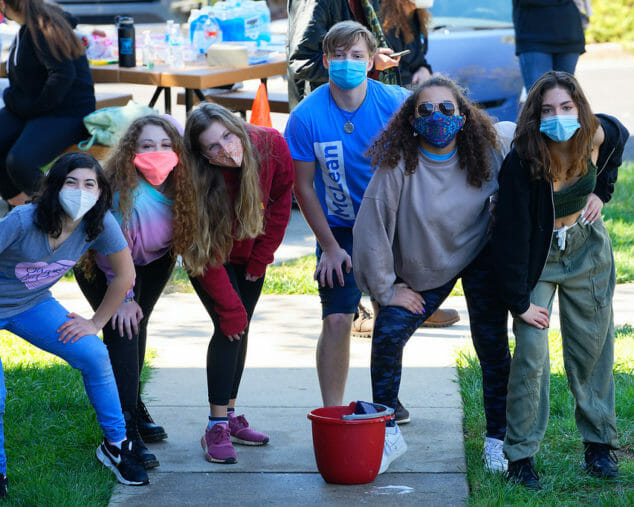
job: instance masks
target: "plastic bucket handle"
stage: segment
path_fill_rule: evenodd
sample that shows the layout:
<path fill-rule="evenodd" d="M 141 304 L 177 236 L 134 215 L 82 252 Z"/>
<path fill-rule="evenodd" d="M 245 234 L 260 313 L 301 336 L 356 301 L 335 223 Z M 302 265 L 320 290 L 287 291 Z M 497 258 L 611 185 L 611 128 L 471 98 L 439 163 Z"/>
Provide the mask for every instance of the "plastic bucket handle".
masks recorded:
<path fill-rule="evenodd" d="M 372 419 L 386 416 L 390 416 L 394 413 L 393 409 L 384 405 L 378 403 L 374 403 L 373 406 L 383 408 L 383 410 L 379 412 L 370 414 L 346 414 L 342 415 L 342 419 L 347 420 L 355 420 Z"/>

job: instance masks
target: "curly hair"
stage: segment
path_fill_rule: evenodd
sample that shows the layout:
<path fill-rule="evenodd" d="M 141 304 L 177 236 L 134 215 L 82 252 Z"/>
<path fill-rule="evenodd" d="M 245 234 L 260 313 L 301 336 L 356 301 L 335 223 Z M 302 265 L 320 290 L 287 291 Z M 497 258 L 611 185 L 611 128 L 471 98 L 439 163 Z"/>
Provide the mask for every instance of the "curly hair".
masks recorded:
<path fill-rule="evenodd" d="M 119 201 L 117 210 L 122 220 L 122 228 L 125 230 L 134 206 L 134 190 L 139 186 L 139 177 L 143 177 L 134 164 L 139 136 L 146 125 L 154 125 L 163 129 L 172 142 L 172 148 L 180 160 L 166 180 L 166 192 L 173 200 L 172 212 L 173 210 L 174 234 L 172 248 L 173 254 L 180 254 L 189 248 L 193 237 L 195 225 L 194 190 L 190 171 L 187 170 L 185 163 L 186 157 L 182 137 L 169 119 L 156 115 L 146 115 L 132 122 L 104 164 L 105 171 L 114 192 L 119 194 Z"/>
<path fill-rule="evenodd" d="M 470 185 L 480 188 L 483 182 L 491 179 L 492 175 L 489 168 L 490 158 L 490 147 L 500 150 L 495 129 L 488 115 L 475 106 L 466 96 L 464 91 L 453 81 L 443 76 L 434 76 L 425 82 L 407 98 L 399 110 L 375 140 L 367 153 L 371 160 L 372 168 L 382 167 L 395 168 L 403 157 L 407 175 L 415 172 L 418 164 L 419 150 L 419 138 L 415 136 L 412 124 L 415 113 L 416 104 L 421 93 L 426 89 L 432 87 L 443 87 L 449 89 L 458 105 L 458 109 L 465 119 L 465 124 L 456 136 L 457 149 L 460 167 L 467 170 L 467 180 Z"/>
<path fill-rule="evenodd" d="M 431 19 L 431 15 L 427 9 L 418 9 L 408 0 L 382 0 L 379 13 L 379 19 L 383 19 L 382 28 L 386 33 L 391 29 L 395 29 L 395 36 L 399 39 L 402 34 L 405 44 L 411 43 L 414 39 L 414 35 L 411 29 L 409 19 L 412 16 L 417 16 L 422 34 L 427 38 L 428 32 L 428 26 Z"/>
<path fill-rule="evenodd" d="M 562 71 L 548 71 L 529 90 L 526 101 L 519 115 L 514 141 L 514 145 L 519 156 L 523 161 L 528 162 L 532 179 L 545 179 L 550 181 L 564 177 L 570 177 L 574 175 L 583 175 L 587 170 L 587 161 L 592 153 L 594 136 L 599 126 L 599 122 L 593 113 L 586 97 L 574 76 Z M 578 110 L 578 120 L 581 126 L 568 142 L 570 158 L 568 167 L 563 167 L 563 162 L 549 149 L 555 142 L 540 132 L 541 118 L 541 109 L 545 92 L 555 88 L 561 88 L 568 92 Z"/>
<path fill-rule="evenodd" d="M 225 262 L 229 255 L 233 246 L 233 241 L 256 237 L 264 232 L 262 193 L 260 188 L 259 165 L 261 158 L 268 155 L 256 151 L 250 138 L 250 131 L 258 128 L 249 126 L 224 107 L 211 103 L 203 103 L 190 113 L 185 128 L 185 145 L 188 157 L 188 166 L 191 172 L 195 190 L 197 230 L 188 250 L 182 253 L 183 262 L 187 270 L 194 276 L 202 275 L 207 264 L 214 266 Z M 222 172 L 222 167 L 210 163 L 203 155 L 199 137 L 215 122 L 220 122 L 232 133 L 238 137 L 243 147 L 243 158 L 240 170 L 240 183 L 238 193 L 232 207 Z"/>
<path fill-rule="evenodd" d="M 112 196 L 110 185 L 98 161 L 91 154 L 76 152 L 72 152 L 61 156 L 54 162 L 42 184 L 42 191 L 35 197 L 36 210 L 34 222 L 38 228 L 54 238 L 60 237 L 67 216 L 59 201 L 59 193 L 68 174 L 78 168 L 94 170 L 100 194 L 98 201 L 86 214 L 83 218 L 87 237 L 87 241 L 93 241 L 103 230 L 103 222 L 104 216 L 111 206 Z"/>

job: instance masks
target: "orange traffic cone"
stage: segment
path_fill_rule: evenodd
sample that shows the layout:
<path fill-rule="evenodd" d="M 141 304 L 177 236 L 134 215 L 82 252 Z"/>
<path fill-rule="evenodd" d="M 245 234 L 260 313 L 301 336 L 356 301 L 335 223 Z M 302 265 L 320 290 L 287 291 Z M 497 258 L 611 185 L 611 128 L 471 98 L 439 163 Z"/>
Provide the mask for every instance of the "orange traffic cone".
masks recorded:
<path fill-rule="evenodd" d="M 268 100 L 266 87 L 264 83 L 260 83 L 252 107 L 252 111 L 250 121 L 251 124 L 268 127 L 272 127 L 272 124 L 270 114 L 270 106 Z"/>

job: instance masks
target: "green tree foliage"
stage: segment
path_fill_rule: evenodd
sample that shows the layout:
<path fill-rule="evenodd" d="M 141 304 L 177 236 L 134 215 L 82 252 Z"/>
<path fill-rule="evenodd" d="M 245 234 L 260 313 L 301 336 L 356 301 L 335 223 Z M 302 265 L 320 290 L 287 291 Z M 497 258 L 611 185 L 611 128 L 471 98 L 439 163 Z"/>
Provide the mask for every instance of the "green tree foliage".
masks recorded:
<path fill-rule="evenodd" d="M 586 36 L 587 42 L 615 42 L 622 43 L 630 48 L 634 49 L 634 0 L 592 0 L 593 15 L 586 31 Z"/>

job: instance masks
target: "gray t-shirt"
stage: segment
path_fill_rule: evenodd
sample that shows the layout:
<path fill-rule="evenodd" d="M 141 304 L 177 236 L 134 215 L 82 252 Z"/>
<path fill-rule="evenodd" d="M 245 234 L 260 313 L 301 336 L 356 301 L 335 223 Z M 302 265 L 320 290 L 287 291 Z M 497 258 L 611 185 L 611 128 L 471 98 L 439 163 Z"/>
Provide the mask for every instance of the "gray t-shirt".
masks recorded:
<path fill-rule="evenodd" d="M 34 225 L 35 205 L 25 205 L 16 208 L 0 221 L 0 319 L 11 317 L 29 309 L 51 296 L 49 289 L 75 264 L 88 249 L 93 249 L 104 255 L 109 255 L 127 248 L 127 243 L 119 225 L 111 213 L 107 212 L 104 218 L 104 229 L 98 237 L 90 242 L 86 241 L 85 226 L 84 221 L 55 251 L 51 250 L 47 234 Z"/>

